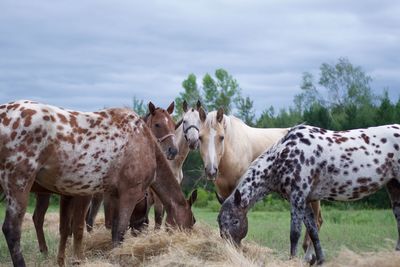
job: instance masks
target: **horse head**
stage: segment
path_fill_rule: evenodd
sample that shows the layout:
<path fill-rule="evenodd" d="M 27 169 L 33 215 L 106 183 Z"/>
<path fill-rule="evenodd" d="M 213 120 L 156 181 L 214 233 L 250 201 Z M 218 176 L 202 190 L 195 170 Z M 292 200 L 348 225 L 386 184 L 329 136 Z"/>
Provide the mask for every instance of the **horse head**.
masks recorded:
<path fill-rule="evenodd" d="M 185 100 L 183 103 L 183 109 L 184 113 L 182 119 L 182 129 L 184 137 L 190 149 L 197 149 L 199 145 L 199 134 L 201 122 L 199 112 L 201 108 L 201 102 L 197 101 L 196 108 L 188 108 L 187 102 Z"/>
<path fill-rule="evenodd" d="M 221 209 L 218 216 L 218 222 L 220 230 L 220 234 L 222 238 L 229 239 L 236 245 L 240 245 L 242 239 L 247 235 L 248 227 L 248 222 L 246 214 L 246 210 L 241 206 L 241 193 L 237 188 L 227 199 L 222 205 Z"/>
<path fill-rule="evenodd" d="M 192 211 L 191 208 L 194 202 L 196 201 L 197 197 L 197 189 L 191 193 L 189 199 L 185 200 L 186 202 L 183 208 L 178 209 L 174 209 L 173 213 L 167 213 L 166 224 L 166 225 L 174 227 L 178 227 L 182 229 L 188 229 L 192 228 L 196 221 Z"/>
<path fill-rule="evenodd" d="M 200 144 L 200 153 L 204 164 L 206 175 L 209 180 L 215 180 L 217 176 L 219 163 L 224 153 L 224 141 L 226 129 L 227 122 L 226 121 L 226 117 L 222 108 L 219 108 L 218 111 L 213 111 L 206 115 L 203 109 L 200 109 L 199 114 L 202 122 L 200 130 L 200 134 L 199 138 Z"/>
<path fill-rule="evenodd" d="M 144 118 L 144 119 L 159 143 L 166 156 L 168 160 L 173 160 L 178 153 L 178 147 L 176 143 L 175 136 L 175 123 L 172 118 L 171 115 L 174 109 L 174 102 L 172 102 L 166 110 L 160 108 L 156 108 L 152 102 L 148 103 L 149 112 Z"/>

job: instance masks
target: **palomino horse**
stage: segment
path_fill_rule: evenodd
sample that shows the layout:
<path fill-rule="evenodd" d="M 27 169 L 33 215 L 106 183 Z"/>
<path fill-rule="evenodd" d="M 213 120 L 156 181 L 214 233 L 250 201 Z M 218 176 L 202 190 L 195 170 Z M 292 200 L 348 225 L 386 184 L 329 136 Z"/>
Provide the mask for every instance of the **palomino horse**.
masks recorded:
<path fill-rule="evenodd" d="M 234 116 L 227 116 L 223 114 L 223 110 L 221 107 L 218 111 L 214 111 L 207 114 L 202 110 L 200 110 L 200 117 L 203 122 L 200 131 L 200 152 L 208 179 L 213 180 L 218 192 L 217 197 L 220 203 L 231 194 L 238 183 L 240 178 L 247 169 L 253 160 L 258 157 L 261 153 L 274 144 L 286 134 L 288 130 L 287 128 L 270 128 L 266 129 L 250 127 Z M 313 202 L 312 205 L 315 213 L 318 219 L 318 226 L 320 227 L 322 223 L 322 219 L 319 202 Z M 308 235 L 306 235 L 304 242 L 304 246 L 307 256 L 310 257 L 312 249 Z"/>
<path fill-rule="evenodd" d="M 75 258 L 79 260 L 83 258 L 82 243 L 84 222 L 85 214 L 88 218 L 89 223 L 87 226 L 89 232 L 93 224 L 93 218 L 86 215 L 94 215 L 93 209 L 95 209 L 96 205 L 91 206 L 90 212 L 87 212 L 89 203 L 97 204 L 97 211 L 103 198 L 102 193 L 96 193 L 93 198 L 86 196 L 76 196 L 72 198 L 68 196 L 61 196 L 60 207 L 60 237 L 58 256 L 57 258 L 59 265 L 63 265 L 65 261 L 65 252 L 66 244 L 69 233 L 72 233 L 74 238 L 74 252 Z M 171 103 L 166 112 L 163 109 L 155 108 L 154 104 L 150 102 L 149 107 L 150 112 L 149 116 L 152 116 L 151 122 L 148 126 L 155 132 L 167 156 L 174 157 L 174 153 L 177 149 L 173 134 L 175 129 L 175 125 L 170 115 L 173 111 L 174 107 L 174 102 Z M 47 253 L 47 247 L 44 235 L 43 228 L 44 217 L 49 204 L 50 192 L 35 183 L 32 190 L 36 193 L 36 204 L 33 219 L 37 235 L 40 252 Z M 111 229 L 111 216 L 106 216 L 109 227 Z"/>
<path fill-rule="evenodd" d="M 175 134 L 176 140 L 177 138 L 178 153 L 174 159 L 168 161 L 169 164 L 179 184 L 181 184 L 183 177 L 182 166 L 188 154 L 191 149 L 197 149 L 198 145 L 198 141 L 200 124 L 199 110 L 201 109 L 201 103 L 198 101 L 195 108 L 188 108 L 187 102 L 183 101 L 183 109 L 184 113 L 182 118 L 176 127 Z M 163 215 L 164 211 L 163 206 L 156 194 L 149 190 L 148 202 L 144 199 L 133 212 L 130 225 L 134 233 L 142 228 L 144 224 L 148 224 L 148 210 L 154 203 L 155 223 L 155 228 L 159 229 L 162 223 Z M 158 138 L 162 137 L 164 134 L 159 132 L 157 127 L 154 127 L 154 119 L 149 119 L 150 117 L 146 115 L 146 122 L 153 124 L 151 127 L 153 134 Z M 106 227 L 111 227 L 108 204 L 105 200 L 106 222 Z M 89 211 L 97 209 L 97 211 L 91 212 L 91 216 L 97 214 L 99 203 L 94 201 L 93 201 Z M 90 223 L 94 221 L 93 216 L 89 218 Z M 169 111 L 170 115 L 173 111 Z M 161 112 L 156 109 L 156 111 Z"/>
<path fill-rule="evenodd" d="M 129 218 L 135 206 L 150 185 L 160 198 L 166 208 L 168 224 L 186 228 L 194 225 L 194 218 L 188 202 L 184 197 L 155 139 L 146 125 L 135 113 L 127 109 L 108 109 L 98 112 L 83 112 L 71 111 L 30 101 L 19 101 L 0 105 L 0 185 L 4 191 L 7 205 L 5 218 L 2 229 L 8 245 L 14 266 L 26 266 L 20 249 L 21 225 L 26 209 L 29 193 L 34 182 L 51 191 L 64 195 L 90 195 L 100 192 L 105 192 L 110 195 L 115 208 L 112 235 L 114 247 L 122 241 L 129 222 Z"/>
<path fill-rule="evenodd" d="M 390 125 L 345 131 L 331 131 L 311 126 L 301 125 L 293 128 L 278 143 L 258 157 L 244 174 L 235 190 L 222 205 L 218 219 L 221 235 L 232 239 L 235 243 L 239 244 L 242 238 L 246 235 L 248 226 L 246 214 L 253 205 L 271 192 L 277 192 L 291 203 L 290 256 L 295 257 L 297 250 L 297 244 L 301 233 L 302 221 L 305 225 L 310 235 L 315 248 L 317 264 L 323 264 L 324 257 L 319 239 L 313 211 L 307 203 L 321 199 L 345 201 L 361 199 L 377 191 L 382 187 L 386 185 L 392 204 L 393 212 L 397 221 L 398 235 L 396 250 L 400 249 L 400 125 Z"/>

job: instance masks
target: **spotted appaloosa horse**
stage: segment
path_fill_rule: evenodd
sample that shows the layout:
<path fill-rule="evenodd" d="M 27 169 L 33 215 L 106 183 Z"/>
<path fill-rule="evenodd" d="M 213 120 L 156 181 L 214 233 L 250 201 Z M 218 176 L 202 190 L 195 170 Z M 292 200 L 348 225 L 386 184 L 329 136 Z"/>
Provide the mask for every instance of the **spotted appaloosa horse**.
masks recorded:
<path fill-rule="evenodd" d="M 252 161 L 273 145 L 287 133 L 288 128 L 256 128 L 250 127 L 236 117 L 224 115 L 223 109 L 221 108 L 217 111 L 213 111 L 207 114 L 203 110 L 199 110 L 202 122 L 200 130 L 200 153 L 204 163 L 205 171 L 208 179 L 213 181 L 218 192 L 217 197 L 220 203 L 231 194 L 239 182 L 240 178 L 248 168 Z M 318 228 L 323 224 L 319 201 L 315 201 L 310 203 L 316 216 Z M 312 246 L 307 231 L 304 240 L 303 247 L 306 252 L 306 257 L 312 259 Z"/>
<path fill-rule="evenodd" d="M 243 176 L 234 193 L 224 202 L 218 218 L 220 229 L 222 236 L 229 236 L 238 244 L 247 232 L 247 222 L 246 213 L 256 202 L 272 191 L 276 192 L 291 202 L 291 228 L 290 235 L 291 247 L 290 252 L 291 256 L 296 256 L 297 244 L 301 231 L 301 222 L 304 222 L 313 242 L 316 253 L 317 263 L 321 264 L 324 260 L 312 209 L 306 203 L 322 199 L 346 201 L 360 199 L 373 193 L 386 185 L 392 204 L 393 211 L 397 221 L 399 234 L 396 250 L 400 249 L 400 125 L 390 125 L 345 131 L 331 131 L 311 126 L 301 125 L 291 129 L 285 137 L 255 160 Z"/>
<path fill-rule="evenodd" d="M 74 250 L 75 262 L 79 262 L 83 257 L 82 242 L 83 238 L 85 214 L 87 219 L 87 228 L 89 232 L 93 225 L 94 218 L 103 199 L 103 193 L 96 193 L 92 199 L 90 196 L 76 196 L 74 197 L 61 195 L 60 206 L 60 240 L 57 261 L 60 266 L 64 265 L 65 259 L 65 251 L 68 235 L 72 232 L 74 240 Z M 175 142 L 175 124 L 170 116 L 174 109 L 174 102 L 172 102 L 166 110 L 160 108 L 156 108 L 152 102 L 148 103 L 150 113 L 147 116 L 147 124 L 151 129 L 162 147 L 165 154 L 170 158 L 175 157 L 177 149 Z M 43 230 L 44 217 L 48 207 L 51 192 L 35 183 L 31 191 L 36 192 L 36 203 L 35 210 L 33 214 L 33 220 L 38 240 L 40 251 L 46 254 L 48 249 L 46 243 Z M 112 218 L 107 211 L 106 224 L 111 229 Z M 143 209 L 143 203 L 138 203 L 136 209 Z M 88 207 L 91 201 L 90 211 L 87 213 Z"/>
<path fill-rule="evenodd" d="M 0 105 L 0 184 L 6 196 L 6 214 L 2 229 L 8 245 L 14 266 L 26 266 L 20 249 L 21 227 L 22 221 L 27 205 L 29 192 L 34 182 L 51 191 L 66 195 L 89 195 L 99 192 L 105 192 L 110 195 L 117 210 L 113 226 L 112 237 L 113 245 L 121 243 L 129 222 L 129 218 L 136 203 L 143 195 L 150 183 L 167 209 L 167 222 L 182 227 L 190 227 L 195 223 L 189 204 L 184 197 L 155 139 L 146 125 L 135 113 L 127 109 L 108 109 L 97 112 L 81 112 L 65 110 L 52 106 L 24 100 Z"/>

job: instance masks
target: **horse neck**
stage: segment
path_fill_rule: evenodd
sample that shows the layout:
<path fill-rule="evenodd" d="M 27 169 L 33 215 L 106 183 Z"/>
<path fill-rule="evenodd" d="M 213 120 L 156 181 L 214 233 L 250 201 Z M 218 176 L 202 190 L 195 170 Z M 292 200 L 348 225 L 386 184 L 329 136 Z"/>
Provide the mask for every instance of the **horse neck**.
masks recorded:
<path fill-rule="evenodd" d="M 175 134 L 176 138 L 177 136 L 177 142 L 179 151 L 177 156 L 176 156 L 174 160 L 170 161 L 168 161 L 176 178 L 178 178 L 180 175 L 183 165 L 184 162 L 190 150 L 185 138 L 184 137 L 183 128 L 182 124 L 176 129 Z"/>
<path fill-rule="evenodd" d="M 166 209 L 167 213 L 169 213 L 175 209 L 181 207 L 186 207 L 187 202 L 181 190 L 180 186 L 175 178 L 174 174 L 169 165 L 160 148 L 156 144 L 156 160 L 157 164 L 156 173 L 156 178 L 151 186 L 158 196 Z"/>

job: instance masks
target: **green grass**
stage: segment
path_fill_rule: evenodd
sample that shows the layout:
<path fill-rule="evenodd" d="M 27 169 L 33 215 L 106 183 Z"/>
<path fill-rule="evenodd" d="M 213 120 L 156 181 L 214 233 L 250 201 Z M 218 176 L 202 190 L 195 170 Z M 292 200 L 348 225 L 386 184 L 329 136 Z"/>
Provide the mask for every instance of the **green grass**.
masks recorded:
<path fill-rule="evenodd" d="M 328 260 L 335 256 L 344 246 L 356 252 L 388 250 L 393 250 L 397 239 L 397 229 L 394 217 L 391 210 L 341 210 L 330 207 L 322 207 L 324 222 L 320 234 L 321 243 Z M 251 240 L 273 249 L 277 255 L 287 258 L 289 253 L 289 239 L 290 213 L 287 211 L 253 211 L 249 213 L 249 231 L 246 239 Z M 41 262 L 43 258 L 38 251 L 38 247 L 34 229 L 23 232 L 22 245 L 25 257 L 29 257 L 29 262 Z M 216 228 L 218 227 L 216 220 L 218 213 L 205 208 L 194 208 L 194 213 L 197 221 L 208 224 Z M 10 261 L 10 258 L 4 237 L 1 233 L 0 238 L 0 265 Z M 58 237 L 50 234 L 46 233 L 50 257 L 56 257 L 58 242 Z M 4 215 L 4 204 L 0 204 L 0 222 L 2 222 Z M 299 243 L 299 250 L 301 256 L 302 254 L 301 243 Z M 57 206 L 53 206 L 50 210 L 57 211 Z M 29 207 L 28 211 L 33 213 L 33 207 Z"/>

